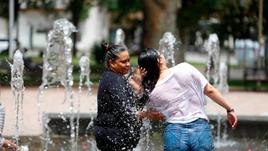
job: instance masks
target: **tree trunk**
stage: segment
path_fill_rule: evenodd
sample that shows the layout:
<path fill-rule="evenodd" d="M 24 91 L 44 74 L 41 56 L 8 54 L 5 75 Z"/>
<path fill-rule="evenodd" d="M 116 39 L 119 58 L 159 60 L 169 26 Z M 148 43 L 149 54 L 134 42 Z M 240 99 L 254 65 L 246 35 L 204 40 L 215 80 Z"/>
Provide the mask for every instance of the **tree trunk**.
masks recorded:
<path fill-rule="evenodd" d="M 143 0 L 144 6 L 144 35 L 143 46 L 146 47 L 151 47 L 158 48 L 159 46 L 159 41 L 164 33 L 167 32 L 171 32 L 175 35 L 177 35 L 176 32 L 176 20 L 178 8 L 180 0 Z"/>
<path fill-rule="evenodd" d="M 84 3 L 84 0 L 72 0 L 69 5 L 71 13 L 72 13 L 72 22 L 75 27 L 78 28 L 78 23 L 79 25 L 81 11 Z M 77 53 L 76 45 L 77 41 L 77 34 L 75 31 L 73 34 L 73 57 L 75 57 Z"/>

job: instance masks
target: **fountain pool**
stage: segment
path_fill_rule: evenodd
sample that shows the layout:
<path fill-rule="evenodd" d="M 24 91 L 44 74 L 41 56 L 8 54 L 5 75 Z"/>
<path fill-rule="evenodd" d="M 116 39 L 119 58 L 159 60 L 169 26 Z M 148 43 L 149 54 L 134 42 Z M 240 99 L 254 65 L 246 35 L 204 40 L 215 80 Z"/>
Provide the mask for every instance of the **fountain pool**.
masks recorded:
<path fill-rule="evenodd" d="M 227 128 L 228 134 L 229 134 L 227 142 L 219 142 L 223 145 L 216 147 L 216 151 L 242 151 L 255 150 L 268 151 L 268 133 L 266 129 L 267 121 L 265 122 L 261 121 L 252 123 L 253 122 L 244 120 L 240 123 L 240 127 L 236 131 L 232 131 Z M 50 137 L 51 141 L 48 146 L 48 150 L 53 151 L 70 151 L 72 146 L 70 139 L 70 129 L 68 118 L 65 119 L 57 118 L 57 116 L 50 114 L 52 115 L 48 115 L 51 119 L 49 125 L 52 130 Z M 149 133 L 149 142 L 142 137 L 139 144 L 134 151 L 163 151 L 162 132 L 162 123 L 156 122 L 152 122 L 152 128 Z M 80 128 L 78 144 L 78 151 L 98 151 L 94 138 L 92 131 L 92 129 L 87 129 L 90 118 L 85 114 L 80 115 Z M 40 137 L 29 136 L 25 137 L 21 137 L 20 141 L 24 146 L 28 146 L 29 150 L 32 151 L 42 150 L 42 141 Z M 216 116 L 212 116 L 211 126 L 213 129 L 214 138 L 216 138 L 217 128 L 217 120 L 215 120 Z M 221 119 L 222 124 L 227 121 Z M 254 131 L 249 131 L 249 129 L 254 129 Z M 65 116 L 68 117 L 68 115 Z"/>

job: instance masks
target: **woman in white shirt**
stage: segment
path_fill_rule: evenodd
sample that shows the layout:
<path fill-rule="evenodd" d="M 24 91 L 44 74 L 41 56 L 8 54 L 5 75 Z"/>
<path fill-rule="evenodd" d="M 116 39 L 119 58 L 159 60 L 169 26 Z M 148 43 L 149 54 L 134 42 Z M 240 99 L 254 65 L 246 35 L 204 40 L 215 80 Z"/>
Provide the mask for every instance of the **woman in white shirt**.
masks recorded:
<path fill-rule="evenodd" d="M 213 140 L 211 130 L 208 123 L 208 118 L 204 108 L 206 104 L 205 95 L 206 95 L 221 106 L 226 109 L 228 121 L 234 129 L 237 124 L 237 118 L 231 105 L 207 80 L 198 70 L 188 63 L 181 63 L 171 68 L 168 68 L 164 56 L 159 54 L 154 48 L 149 48 L 140 54 L 138 61 L 140 67 L 145 69 L 147 73 L 143 79 L 142 84 L 145 91 L 150 92 L 150 98 L 148 104 L 151 107 L 164 115 L 165 120 L 164 141 L 164 151 L 209 151 L 214 150 Z M 143 116 L 148 116 L 149 112 L 143 114 Z"/>

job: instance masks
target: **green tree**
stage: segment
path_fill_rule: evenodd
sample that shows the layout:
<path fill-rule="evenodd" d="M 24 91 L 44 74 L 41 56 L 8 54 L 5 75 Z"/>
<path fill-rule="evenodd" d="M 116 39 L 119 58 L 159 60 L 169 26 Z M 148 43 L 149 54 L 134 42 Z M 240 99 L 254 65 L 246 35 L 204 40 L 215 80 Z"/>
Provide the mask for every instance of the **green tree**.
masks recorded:
<path fill-rule="evenodd" d="M 176 16 L 179 6 L 180 0 L 132 0 L 127 2 L 127 4 L 125 0 L 99 0 L 100 4 L 107 6 L 112 13 L 113 11 L 114 20 L 117 24 L 121 22 L 131 13 L 136 11 L 140 11 L 144 14 L 144 18 L 142 22 L 131 22 L 134 23 L 143 24 L 143 47 L 153 47 L 158 48 L 158 43 L 162 36 L 165 32 L 169 31 L 175 34 L 177 33 L 176 26 Z"/>
<path fill-rule="evenodd" d="M 8 15 L 9 5 L 9 1 L 1 1 L 0 4 L 0 16 L 5 18 L 8 19 Z"/>
<path fill-rule="evenodd" d="M 212 12 L 216 9 L 219 4 L 220 0 L 214 1 L 216 0 L 181 0 L 181 9 L 178 10 L 177 15 L 176 25 L 179 32 L 179 35 L 181 43 L 181 48 L 177 57 L 175 57 L 179 60 L 176 62 L 180 62 L 184 61 L 184 54 L 190 44 L 190 35 L 198 29 L 199 23 L 200 20 L 209 18 L 208 16 L 212 14 Z"/>

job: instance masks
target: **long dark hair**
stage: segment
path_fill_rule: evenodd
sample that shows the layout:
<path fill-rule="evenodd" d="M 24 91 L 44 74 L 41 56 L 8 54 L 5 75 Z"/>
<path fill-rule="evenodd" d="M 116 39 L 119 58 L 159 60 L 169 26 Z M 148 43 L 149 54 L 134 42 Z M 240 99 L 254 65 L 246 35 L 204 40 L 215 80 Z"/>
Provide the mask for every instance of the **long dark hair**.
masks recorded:
<path fill-rule="evenodd" d="M 101 46 L 105 53 L 104 64 L 106 68 L 109 68 L 109 64 L 108 62 L 110 59 L 114 61 L 115 60 L 118 58 L 118 54 L 123 51 L 128 51 L 126 47 L 120 45 L 110 44 L 109 44 L 105 42 L 101 44 Z"/>
<path fill-rule="evenodd" d="M 147 71 L 147 73 L 144 78 L 142 82 L 144 89 L 150 92 L 152 91 L 156 84 L 158 80 L 160 74 L 160 70 L 158 61 L 159 59 L 159 55 L 156 49 L 152 48 L 148 48 L 144 50 L 143 51 L 139 56 L 138 61 L 139 66 L 143 68 Z"/>

